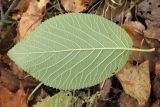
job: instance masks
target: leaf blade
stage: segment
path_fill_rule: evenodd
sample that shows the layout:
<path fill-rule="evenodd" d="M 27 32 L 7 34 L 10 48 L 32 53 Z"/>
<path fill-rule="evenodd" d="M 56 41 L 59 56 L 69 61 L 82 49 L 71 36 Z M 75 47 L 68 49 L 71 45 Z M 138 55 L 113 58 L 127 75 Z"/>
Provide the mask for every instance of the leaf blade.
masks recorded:
<path fill-rule="evenodd" d="M 60 15 L 50 19 L 41 24 L 34 32 L 30 33 L 30 36 L 10 50 L 8 54 L 16 63 L 30 74 L 45 84 L 56 88 L 68 90 L 69 89 L 78 89 L 94 85 L 104 80 L 112 75 L 115 71 L 119 69 L 125 64 L 128 57 L 128 51 L 132 46 L 132 42 L 127 33 L 115 24 L 99 16 L 86 14 L 70 13 L 71 14 Z M 119 61 L 123 64 L 121 64 L 115 61 Z M 92 23 L 93 20 L 96 23 Z M 109 70 L 107 72 L 107 66 Z M 18 59 L 17 54 L 19 57 Z"/>

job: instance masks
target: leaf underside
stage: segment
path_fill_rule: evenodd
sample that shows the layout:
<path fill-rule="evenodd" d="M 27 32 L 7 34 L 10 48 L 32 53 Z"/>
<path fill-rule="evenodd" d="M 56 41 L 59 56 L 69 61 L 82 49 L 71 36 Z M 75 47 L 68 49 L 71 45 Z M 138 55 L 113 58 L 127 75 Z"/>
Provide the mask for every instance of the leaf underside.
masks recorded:
<path fill-rule="evenodd" d="M 113 75 L 113 73 L 123 67 L 126 62 L 128 58 L 129 52 L 127 49 L 132 47 L 132 42 L 130 38 L 126 32 L 121 28 L 112 22 L 102 17 L 96 15 L 75 13 L 70 13 L 68 14 L 60 15 L 47 20 L 40 25 L 35 31 L 31 32 L 27 38 L 18 44 L 10 50 L 8 54 L 15 62 L 17 64 L 27 72 L 33 76 L 37 79 L 41 81 L 46 85 L 56 88 L 60 89 L 69 90 L 73 89 L 73 90 L 92 86 L 97 84 Z"/>

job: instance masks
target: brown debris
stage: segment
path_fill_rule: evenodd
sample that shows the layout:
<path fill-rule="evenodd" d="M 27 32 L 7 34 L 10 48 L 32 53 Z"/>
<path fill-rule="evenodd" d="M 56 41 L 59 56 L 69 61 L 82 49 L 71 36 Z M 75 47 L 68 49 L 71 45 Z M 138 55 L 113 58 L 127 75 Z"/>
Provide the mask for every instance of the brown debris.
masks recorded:
<path fill-rule="evenodd" d="M 8 89 L 0 84 L 0 107 L 28 107 L 27 102 L 27 95 L 24 90 L 22 86 L 21 86 L 19 90 L 15 93 L 10 92 Z"/>
<path fill-rule="evenodd" d="M 123 89 L 124 89 L 125 93 L 135 98 L 135 100 L 136 98 L 140 107 L 143 107 L 148 100 L 148 99 L 150 95 L 151 88 L 150 81 L 149 63 L 150 62 L 146 61 L 145 62 L 139 65 L 135 65 L 135 66 L 128 62 L 123 68 L 123 69 L 119 71 L 116 75 L 122 85 Z"/>
<path fill-rule="evenodd" d="M 23 39 L 31 32 L 41 23 L 43 16 L 43 12 L 44 8 L 49 1 L 50 0 L 40 0 L 39 2 L 36 0 L 32 0 L 30 3 L 28 8 L 26 12 L 24 13 L 23 14 L 19 23 L 18 28 L 18 33 L 19 33 L 17 37 L 17 41 L 21 41 Z"/>
<path fill-rule="evenodd" d="M 150 28 L 157 26 L 160 26 L 160 0 L 145 0 L 141 2 L 138 6 L 138 15 L 146 19 L 147 23 L 147 27 Z"/>
<path fill-rule="evenodd" d="M 148 48 L 148 46 L 143 35 L 143 30 L 144 32 L 145 28 L 140 22 L 128 22 L 130 23 L 126 23 L 120 26 L 124 29 L 125 29 L 131 38 L 133 42 L 133 47 L 136 48 Z M 144 57 L 148 57 L 148 53 L 136 52 L 132 52 L 132 53 L 129 57 L 129 61 L 134 61 L 141 62 L 145 61 L 146 58 Z"/>
<path fill-rule="evenodd" d="M 145 0 L 139 4 L 138 7 L 138 12 L 141 12 L 138 14 L 146 19 L 157 21 L 160 21 L 160 9 L 159 4 L 160 6 L 160 1 L 158 0 Z"/>
<path fill-rule="evenodd" d="M 97 0 L 61 0 L 61 3 L 66 11 L 69 12 L 81 12 L 86 11 L 89 7 L 90 6 Z"/>
<path fill-rule="evenodd" d="M 108 19 L 114 21 L 112 22 L 121 23 L 121 25 L 124 21 L 124 19 L 127 15 L 127 18 L 125 19 L 130 20 L 131 16 L 130 15 L 130 11 L 129 2 L 125 0 L 120 0 L 122 1 L 116 0 L 114 0 L 114 2 L 111 0 L 104 0 L 104 1 L 100 3 L 100 5 L 97 10 L 96 13 L 96 14 L 104 17 Z"/>
<path fill-rule="evenodd" d="M 158 40 L 160 43 L 160 28 L 152 28 L 150 29 L 146 29 L 148 30 L 144 31 L 144 35 L 145 37 Z"/>
<path fill-rule="evenodd" d="M 20 82 L 18 78 L 13 74 L 12 73 L 11 71 L 3 69 L 0 67 L 0 74 L 1 72 L 0 79 L 0 83 L 4 85 L 3 86 L 7 87 L 10 91 L 15 91 L 19 88 Z"/>

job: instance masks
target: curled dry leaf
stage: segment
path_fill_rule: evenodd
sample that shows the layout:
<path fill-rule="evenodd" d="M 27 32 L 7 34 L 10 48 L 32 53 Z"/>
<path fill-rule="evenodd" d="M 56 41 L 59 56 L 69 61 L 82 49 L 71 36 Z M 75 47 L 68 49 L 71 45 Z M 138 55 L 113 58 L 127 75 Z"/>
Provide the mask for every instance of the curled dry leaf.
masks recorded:
<path fill-rule="evenodd" d="M 26 12 L 24 13 L 23 14 L 19 23 L 18 28 L 18 33 L 19 33 L 17 37 L 17 41 L 20 41 L 25 38 L 28 33 L 32 31 L 41 23 L 43 16 L 42 11 L 44 7 L 49 1 L 50 0 L 40 0 L 39 2 L 36 0 L 32 0 L 30 3 L 28 8 Z"/>
<path fill-rule="evenodd" d="M 27 95 L 24 90 L 22 86 L 21 86 L 19 90 L 15 93 L 10 92 L 7 88 L 1 85 L 0 86 L 0 107 L 28 107 L 27 102 Z"/>
<path fill-rule="evenodd" d="M 66 11 L 69 12 L 81 12 L 86 11 L 89 7 L 90 6 L 97 0 L 61 0 L 61 3 Z"/>
<path fill-rule="evenodd" d="M 123 89 L 124 89 L 125 93 L 135 98 L 138 102 L 140 107 L 143 107 L 147 101 L 149 97 L 151 89 L 150 80 L 149 67 L 149 63 L 150 62 L 146 61 L 145 62 L 139 65 L 135 66 L 128 62 L 124 67 L 123 69 L 119 71 L 116 75 L 122 85 Z"/>

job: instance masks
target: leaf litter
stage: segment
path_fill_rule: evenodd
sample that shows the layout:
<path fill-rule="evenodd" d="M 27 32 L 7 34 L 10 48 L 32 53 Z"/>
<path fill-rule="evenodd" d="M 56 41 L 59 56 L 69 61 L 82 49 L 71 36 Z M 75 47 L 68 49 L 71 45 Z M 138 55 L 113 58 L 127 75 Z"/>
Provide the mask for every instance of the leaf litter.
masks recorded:
<path fill-rule="evenodd" d="M 149 63 L 150 62 L 146 61 L 144 62 L 139 65 L 133 65 L 133 64 L 128 62 L 123 69 L 119 71 L 116 75 L 119 80 L 120 81 L 125 92 L 127 94 L 135 98 L 135 100 L 136 98 L 140 106 L 141 107 L 143 107 L 148 100 L 149 96 L 150 96 L 151 88 L 150 80 L 149 67 Z"/>
<path fill-rule="evenodd" d="M 160 86 L 159 74 L 160 70 L 160 54 L 159 47 L 160 49 L 159 33 L 159 29 L 160 25 L 159 20 L 159 0 L 145 0 L 139 3 L 138 4 L 137 12 L 137 16 L 144 19 L 143 22 L 141 19 L 137 21 L 142 23 L 144 27 L 138 28 L 142 25 L 136 25 L 135 22 L 129 22 L 133 20 L 134 15 L 132 15 L 131 11 L 133 5 L 127 0 L 126 6 L 124 5 L 116 5 L 120 3 L 115 0 L 115 2 L 110 1 L 109 4 L 113 3 L 113 7 L 111 6 L 109 11 L 108 9 L 103 7 L 104 3 L 100 1 L 101 7 L 98 3 L 98 11 L 95 6 L 90 12 L 93 13 L 96 11 L 100 15 L 104 16 L 109 19 L 113 20 L 114 22 L 121 23 L 127 22 L 127 24 L 122 26 L 132 37 L 135 47 L 146 47 L 144 48 L 152 47 L 156 47 L 157 51 L 154 53 L 149 54 L 141 53 L 132 54 L 128 63 L 124 68 L 128 66 L 128 73 L 123 73 L 123 78 L 128 75 L 131 77 L 139 78 L 139 81 L 137 82 L 136 86 L 132 85 L 132 87 L 128 89 L 124 89 L 125 93 L 124 94 L 122 89 L 120 87 L 120 93 L 121 93 L 120 97 L 114 97 L 116 99 L 111 99 L 111 91 L 115 88 L 111 86 L 110 92 L 105 93 L 104 89 L 93 87 L 90 88 L 94 94 L 99 91 L 103 93 L 101 98 L 97 97 L 97 99 L 104 101 L 104 106 L 100 105 L 99 107 L 110 105 L 117 104 L 120 98 L 120 106 L 123 107 L 124 105 L 128 105 L 126 107 L 137 107 L 137 100 L 140 105 L 144 105 L 147 101 L 149 95 L 150 89 L 147 89 L 147 83 L 148 87 L 152 86 L 153 92 L 151 93 L 155 100 L 151 99 L 150 105 L 153 107 L 159 107 L 159 102 L 160 90 L 159 86 Z M 34 30 L 42 21 L 45 16 L 46 9 L 47 3 L 55 1 L 53 0 L 49 1 L 41 0 L 38 2 L 35 0 L 24 0 L 23 3 L 16 7 L 15 9 L 18 9 L 22 12 L 18 13 L 13 11 L 12 15 L 14 14 L 17 21 L 20 19 L 17 30 L 19 32 L 16 38 L 18 42 L 25 38 L 26 34 Z M 96 4 L 96 0 L 90 1 L 92 0 L 73 0 L 70 2 L 66 0 L 59 1 L 62 10 L 69 12 L 84 12 L 88 10 Z M 15 96 L 21 88 L 18 89 L 18 85 L 14 86 L 14 84 L 9 87 L 8 83 L 11 84 L 13 83 L 9 81 L 15 81 L 15 80 L 10 79 L 6 82 L 7 78 L 15 78 L 11 76 L 6 76 L 11 74 L 6 72 L 2 74 L 3 78 L 1 79 L 3 82 L 1 89 L 9 90 L 5 94 L 10 96 L 14 95 Z M 131 89 L 135 89 L 138 83 L 141 84 L 140 81 L 146 79 L 145 83 L 141 85 L 145 85 L 144 87 L 140 87 L 134 93 L 138 93 L 143 90 L 148 90 L 143 92 L 142 96 L 135 95 L 131 96 L 127 95 L 133 95 Z M 22 78 L 25 77 L 19 71 L 19 68 L 15 66 L 14 69 L 18 69 L 14 74 L 18 76 L 18 78 Z M 142 66 L 146 65 L 146 71 L 137 72 L 137 67 L 139 70 Z M 5 6 L 4 10 L 9 8 L 8 1 L 2 1 Z M 7 61 L 5 64 L 13 69 L 10 64 L 10 61 Z M 144 60 L 149 60 L 150 64 L 145 64 Z M 135 72 L 129 74 L 130 69 L 134 69 Z M 84 106 L 86 101 L 82 103 L 78 105 Z M 114 93 L 115 96 L 119 96 L 116 91 Z M 138 79 L 136 79 L 131 82 L 135 83 Z M 106 90 L 108 90 L 110 86 L 108 82 L 108 86 Z M 11 102 L 8 98 L 5 102 Z M 148 72 L 153 75 L 147 76 Z M 16 79 L 17 82 L 14 83 L 19 83 L 19 79 Z M 16 92 L 10 92 L 14 90 L 18 90 Z M 107 101 L 103 100 L 106 96 Z M 120 81 L 122 85 L 126 84 Z M 48 93 L 51 91 L 44 90 Z M 5 40 L 4 44 L 8 43 Z M 135 65 L 132 63 L 136 61 Z M 113 8 L 117 6 L 119 8 Z M 113 84 L 115 84 L 111 78 Z M 19 99 L 16 96 L 15 99 Z M 123 71 L 121 69 L 120 73 Z M 149 67 L 150 73 L 148 70 Z M 143 79 L 142 77 L 146 77 Z M 29 82 L 25 82 L 26 84 Z M 3 95 L 2 93 L 2 97 L 4 97 Z M 128 100 L 128 102 L 124 101 Z M 14 19 L 13 15 L 12 18 Z M 36 86 L 35 85 L 30 86 Z M 28 94 L 22 94 L 27 95 Z M 1 41 L 0 44 L 1 46 Z M 81 96 L 84 97 L 86 96 Z M 109 104 L 108 102 L 109 99 Z"/>

